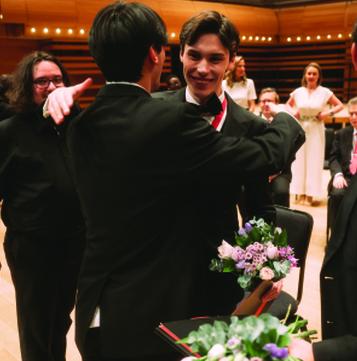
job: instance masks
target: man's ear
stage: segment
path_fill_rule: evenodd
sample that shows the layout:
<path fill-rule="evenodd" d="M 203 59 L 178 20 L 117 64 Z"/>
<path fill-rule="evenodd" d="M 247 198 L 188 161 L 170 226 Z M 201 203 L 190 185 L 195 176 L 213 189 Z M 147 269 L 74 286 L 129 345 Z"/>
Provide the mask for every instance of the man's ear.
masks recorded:
<path fill-rule="evenodd" d="M 157 64 L 159 61 L 159 55 L 157 51 L 151 46 L 149 49 L 149 51 L 148 56 L 151 61 L 155 64 Z"/>
<path fill-rule="evenodd" d="M 354 66 L 354 69 L 357 70 L 357 51 L 356 44 L 357 43 L 353 42 L 351 48 L 351 52 L 352 62 Z"/>
<path fill-rule="evenodd" d="M 180 49 L 180 55 L 179 53 L 180 61 L 183 62 L 183 49 Z"/>
<path fill-rule="evenodd" d="M 227 66 L 226 71 L 229 71 L 227 70 L 231 71 L 234 67 L 235 56 L 230 56 L 229 62 Z"/>

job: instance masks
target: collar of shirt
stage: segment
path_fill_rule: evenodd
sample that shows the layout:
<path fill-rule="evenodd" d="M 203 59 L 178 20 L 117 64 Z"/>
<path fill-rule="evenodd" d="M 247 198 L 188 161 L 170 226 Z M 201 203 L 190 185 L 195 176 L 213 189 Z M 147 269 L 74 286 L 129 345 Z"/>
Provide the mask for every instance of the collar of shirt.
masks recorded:
<path fill-rule="evenodd" d="M 106 85 L 116 84 L 125 85 L 129 85 L 136 86 L 142 89 L 149 94 L 150 94 L 145 88 L 137 83 L 122 81 L 106 81 Z"/>
<path fill-rule="evenodd" d="M 272 122 L 273 118 L 272 116 L 268 118 L 262 113 L 260 114 L 261 118 L 262 118 L 269 122 L 270 124 Z"/>
<path fill-rule="evenodd" d="M 199 106 L 200 104 L 193 96 L 190 91 L 188 87 L 186 87 L 185 94 L 185 98 L 186 102 L 194 104 Z M 219 131 L 221 130 L 225 121 L 227 113 L 228 105 L 227 106 L 223 115 L 222 120 L 220 124 L 217 128 L 216 130 Z M 215 117 L 213 116 L 203 116 L 203 118 L 209 122 L 211 124 Z M 218 97 L 221 102 L 222 104 L 225 98 L 225 94 L 223 90 L 220 96 L 218 96 Z"/>

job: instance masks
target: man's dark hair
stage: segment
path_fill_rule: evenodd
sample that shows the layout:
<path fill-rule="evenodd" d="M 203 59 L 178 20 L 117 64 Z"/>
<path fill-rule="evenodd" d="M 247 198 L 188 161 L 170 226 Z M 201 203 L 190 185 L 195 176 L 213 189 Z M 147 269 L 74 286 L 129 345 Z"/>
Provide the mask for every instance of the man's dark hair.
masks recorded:
<path fill-rule="evenodd" d="M 184 51 L 185 44 L 191 46 L 196 43 L 201 36 L 207 34 L 216 34 L 219 38 L 225 48 L 229 50 L 231 60 L 236 55 L 240 40 L 238 31 L 230 20 L 223 15 L 215 11 L 204 11 L 199 14 L 189 19 L 183 26 L 180 35 L 180 47 L 181 55 Z"/>
<path fill-rule="evenodd" d="M 12 85 L 8 93 L 10 104 L 16 112 L 20 112 L 20 113 L 32 111 L 37 107 L 33 99 L 33 72 L 34 66 L 43 61 L 51 62 L 57 65 L 61 71 L 64 85 L 69 87 L 70 83 L 68 75 L 65 69 L 59 60 L 54 56 L 46 52 L 40 51 L 35 51 L 26 56 L 19 62 L 15 71 L 13 74 Z"/>
<path fill-rule="evenodd" d="M 156 12 L 143 4 L 135 3 L 127 3 L 120 1 L 109 5 L 103 8 L 96 16 L 90 31 L 89 44 L 90 51 L 97 64 L 108 81 L 121 81 L 136 82 L 141 78 L 141 74 L 144 62 L 151 46 L 159 52 L 167 42 L 166 28 L 164 22 Z"/>

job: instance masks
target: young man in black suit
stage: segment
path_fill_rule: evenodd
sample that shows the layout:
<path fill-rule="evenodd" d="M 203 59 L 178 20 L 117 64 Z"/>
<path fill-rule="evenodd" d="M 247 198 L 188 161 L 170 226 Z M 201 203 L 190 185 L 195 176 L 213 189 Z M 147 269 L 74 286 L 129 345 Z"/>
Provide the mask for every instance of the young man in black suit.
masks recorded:
<path fill-rule="evenodd" d="M 153 332 L 160 321 L 184 319 L 210 311 L 212 306 L 210 290 L 207 286 L 207 270 L 212 254 L 212 245 L 201 238 L 203 222 L 199 212 L 200 197 L 197 193 L 197 188 L 210 185 L 213 190 L 219 184 L 230 188 L 231 182 L 224 183 L 221 179 L 235 178 L 238 183 L 242 177 L 260 174 L 267 175 L 279 170 L 296 149 L 296 142 L 301 142 L 302 129 L 288 114 L 278 114 L 273 125 L 252 139 L 223 137 L 203 119 L 198 116 L 197 107 L 190 104 L 151 99 L 150 93 L 158 86 L 164 59 L 164 45 L 166 41 L 166 29 L 160 17 L 152 10 L 141 4 L 131 3 L 115 3 L 104 8 L 97 14 L 91 30 L 89 43 L 92 55 L 108 81 L 100 91 L 95 101 L 70 126 L 69 145 L 74 164 L 74 173 L 87 227 L 87 244 L 79 282 L 76 318 L 76 341 L 84 360 L 174 361 L 178 356 L 168 354 L 164 344 Z"/>
<path fill-rule="evenodd" d="M 239 43 L 239 35 L 234 25 L 223 15 L 215 11 L 203 11 L 185 22 L 180 33 L 180 58 L 183 65 L 183 72 L 187 86 L 175 91 L 153 93 L 153 97 L 168 100 L 174 100 L 196 104 L 200 109 L 202 116 L 224 136 L 242 136 L 251 137 L 261 134 L 267 126 L 266 121 L 238 105 L 222 89 L 222 81 L 229 66 L 233 64 Z M 243 184 L 237 182 L 236 178 L 232 177 L 230 186 L 226 187 L 227 179 L 217 180 L 217 186 L 213 190 L 210 185 L 203 184 L 196 188 L 196 199 L 200 201 L 197 205 L 199 211 L 196 215 L 200 216 L 203 225 L 200 238 L 212 244 L 212 258 L 216 253 L 217 246 L 222 240 L 233 241 L 234 232 L 238 230 L 238 218 L 236 205 L 238 205 L 244 220 L 252 219 L 256 215 L 263 215 L 265 207 L 272 205 L 269 187 L 268 178 L 257 174 L 243 180 Z M 235 276 L 231 274 L 221 274 L 208 272 L 207 277 L 209 288 L 219 291 L 211 296 L 212 308 L 210 314 L 228 314 L 232 312 L 235 306 L 243 297 L 243 290 L 237 286 Z"/>
<path fill-rule="evenodd" d="M 233 24 L 223 15 L 215 11 L 204 11 L 185 22 L 180 33 L 180 58 L 183 65 L 183 71 L 187 86 L 177 91 L 154 93 L 153 97 L 192 103 L 200 107 L 202 116 L 225 136 L 241 136 L 252 137 L 261 133 L 268 126 L 261 118 L 239 106 L 222 89 L 222 81 L 229 66 L 233 64 L 240 40 L 238 32 Z M 244 181 L 244 185 L 240 184 L 232 185 L 241 215 L 244 221 L 252 219 L 254 215 L 259 214 L 264 207 L 272 204 L 267 181 L 258 174 Z M 208 223 L 217 230 L 221 228 L 220 238 L 232 238 L 232 231 L 238 230 L 236 204 L 232 202 L 234 198 L 232 194 L 227 194 L 227 198 L 222 196 L 222 190 L 211 193 L 213 198 L 208 201 L 216 203 L 215 207 L 204 206 L 203 209 L 210 209 L 207 219 L 211 219 Z M 212 214 L 210 208 L 216 209 L 216 214 Z M 205 189 L 202 189 L 203 193 L 207 194 Z"/>
<path fill-rule="evenodd" d="M 357 96 L 348 102 L 348 110 L 350 117 L 350 127 L 346 127 L 336 132 L 329 158 L 329 165 L 331 173 L 331 181 L 329 187 L 329 192 L 331 205 L 329 210 L 330 214 L 329 217 L 334 222 L 336 218 L 339 206 L 350 182 L 352 177 L 351 169 L 351 163 L 356 145 L 357 141 Z"/>
<path fill-rule="evenodd" d="M 291 353 L 305 361 L 348 361 L 357 360 L 357 314 L 356 310 L 357 300 L 357 201 L 357 177 L 354 175 L 340 205 L 335 224 L 328 244 L 320 275 L 321 297 L 321 313 L 322 341 L 312 344 L 302 340 L 295 340 L 290 348 Z M 355 70 L 357 70 L 357 21 L 352 32 L 352 43 L 351 50 L 352 60 Z"/>

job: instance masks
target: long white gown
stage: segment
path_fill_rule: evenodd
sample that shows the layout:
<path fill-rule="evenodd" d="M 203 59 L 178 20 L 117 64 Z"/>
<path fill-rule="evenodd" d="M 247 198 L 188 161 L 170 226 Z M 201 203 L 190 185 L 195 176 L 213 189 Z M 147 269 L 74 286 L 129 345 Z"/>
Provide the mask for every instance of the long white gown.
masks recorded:
<path fill-rule="evenodd" d="M 329 100 L 333 94 L 331 90 L 323 86 L 319 86 L 310 93 L 306 87 L 300 87 L 294 90 L 290 95 L 294 100 L 296 108 L 300 110 L 300 121 L 302 126 L 306 133 L 306 142 L 296 154 L 296 159 L 292 164 L 292 180 L 290 189 L 292 194 L 312 196 L 314 198 L 321 198 L 323 193 L 322 190 L 322 180 L 324 159 L 325 141 L 325 130 L 324 123 L 316 118 L 316 115 L 327 107 Z"/>

